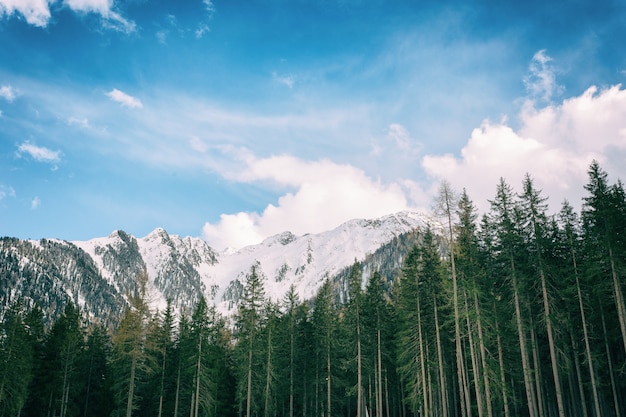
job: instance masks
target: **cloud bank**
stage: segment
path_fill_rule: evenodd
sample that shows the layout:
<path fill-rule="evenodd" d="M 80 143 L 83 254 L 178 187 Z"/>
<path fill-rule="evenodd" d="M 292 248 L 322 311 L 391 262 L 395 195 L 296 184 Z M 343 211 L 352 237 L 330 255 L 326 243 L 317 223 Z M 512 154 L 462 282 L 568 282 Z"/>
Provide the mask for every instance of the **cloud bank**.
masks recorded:
<path fill-rule="evenodd" d="M 626 91 L 618 85 L 602 90 L 592 87 L 579 96 L 564 100 L 561 104 L 537 108 L 533 102 L 527 101 L 520 116 L 522 126 L 516 131 L 504 123 L 493 123 L 486 121 L 472 132 L 471 136 L 458 155 L 427 155 L 422 160 L 423 169 L 434 179 L 446 178 L 458 187 L 466 187 L 470 196 L 485 210 L 487 200 L 493 198 L 498 180 L 502 177 L 515 188 L 519 188 L 525 173 L 529 173 L 550 200 L 552 210 L 558 210 L 562 201 L 566 199 L 576 206 L 580 204 L 587 178 L 586 172 L 591 161 L 595 158 L 610 174 L 625 179 L 626 173 L 623 158 L 626 154 Z"/>
<path fill-rule="evenodd" d="M 260 242 L 266 237 L 288 230 L 296 234 L 313 233 L 328 230 L 351 218 L 373 218 L 410 208 L 406 187 L 412 184 L 383 183 L 366 175 L 362 170 L 349 165 L 337 164 L 328 160 L 306 161 L 287 155 L 259 159 L 249 156 L 243 171 L 230 177 L 241 182 L 251 182 L 270 181 L 279 186 L 291 188 L 296 191 L 286 193 L 278 199 L 277 204 L 269 204 L 261 214 L 241 212 L 233 214 L 223 214 L 217 224 L 205 223 L 202 236 L 214 247 L 219 250 L 229 247 L 236 248 Z"/>

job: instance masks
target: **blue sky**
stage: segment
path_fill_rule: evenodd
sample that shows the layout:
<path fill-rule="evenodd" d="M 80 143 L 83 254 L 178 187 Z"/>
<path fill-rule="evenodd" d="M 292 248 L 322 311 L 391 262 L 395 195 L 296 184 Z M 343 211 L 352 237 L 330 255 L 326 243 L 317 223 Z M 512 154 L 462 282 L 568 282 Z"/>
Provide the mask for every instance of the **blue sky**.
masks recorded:
<path fill-rule="evenodd" d="M 446 178 L 457 191 L 465 187 L 476 204 L 485 210 L 501 175 L 516 189 L 528 171 L 556 209 L 564 197 L 579 205 L 589 163 L 595 157 L 613 178 L 626 178 L 626 49 L 626 4 L 622 1 L 381 1 L 59 0 L 0 0 L 0 235 L 34 239 L 48 237 L 82 241 L 121 229 L 142 237 L 158 226 L 173 234 L 202 236 L 217 249 L 254 243 L 287 229 L 297 234 L 327 230 L 352 217 L 376 217 L 399 210 L 429 208 L 438 183 Z"/>

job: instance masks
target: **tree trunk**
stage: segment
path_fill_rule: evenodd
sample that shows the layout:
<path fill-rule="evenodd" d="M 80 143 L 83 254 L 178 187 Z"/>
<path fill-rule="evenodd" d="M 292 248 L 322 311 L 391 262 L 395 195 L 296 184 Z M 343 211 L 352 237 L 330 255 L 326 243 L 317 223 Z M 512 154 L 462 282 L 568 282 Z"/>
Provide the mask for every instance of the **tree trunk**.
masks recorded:
<path fill-rule="evenodd" d="M 527 352 L 525 332 L 523 327 L 519 293 L 516 274 L 515 273 L 514 262 L 511 256 L 512 280 L 514 299 L 516 322 L 521 354 L 524 382 L 526 396 L 529 415 L 531 417 L 537 417 L 536 407 L 533 400 L 534 392 L 532 384 L 531 371 Z"/>
<path fill-rule="evenodd" d="M 548 339 L 554 383 L 557 402 L 557 406 L 559 417 L 565 417 L 565 412 L 562 393 L 562 389 L 558 369 L 558 359 L 557 359 L 550 312 L 550 306 L 547 292 L 545 276 L 543 268 L 540 268 L 540 276 L 543 300 L 544 314 Z"/>
<path fill-rule="evenodd" d="M 484 342 L 483 335 L 482 324 L 477 292 L 475 290 L 474 295 L 474 299 L 475 309 L 477 320 L 477 326 L 479 341 L 480 355 L 482 368 L 483 382 L 485 390 L 485 399 L 488 417 L 493 417 L 493 412 L 491 400 L 491 396 L 489 376 L 489 371 L 487 363 L 486 347 Z"/>
<path fill-rule="evenodd" d="M 478 413 L 478 417 L 483 417 L 484 410 L 483 401 L 483 396 L 479 379 L 479 368 L 476 350 L 474 344 L 473 332 L 469 315 L 469 309 L 467 301 L 467 294 L 465 290 L 463 291 L 464 299 L 464 306 L 466 319 L 466 323 L 468 335 L 468 341 L 470 349 L 470 354 L 473 371 L 473 379 L 475 391 Z"/>
<path fill-rule="evenodd" d="M 496 311 L 496 317 L 495 322 L 497 341 L 498 354 L 500 377 L 501 389 L 501 393 L 503 402 L 504 412 L 504 417 L 510 417 L 510 413 L 508 401 L 506 378 L 504 367 L 503 349 L 502 348 L 501 335 L 499 327 L 499 323 Z M 494 301 L 494 311 L 495 309 L 495 299 Z"/>
<path fill-rule="evenodd" d="M 438 312 L 436 296 L 433 294 L 434 311 L 436 334 L 437 349 L 438 359 L 440 392 L 442 416 L 447 417 L 448 416 L 447 395 L 445 384 L 444 368 L 443 363 L 443 356 L 441 340 L 440 333 L 440 327 L 438 317 Z"/>
<path fill-rule="evenodd" d="M 605 349 L 607 357 L 608 369 L 609 372 L 612 391 L 614 408 L 616 417 L 621 417 L 619 402 L 620 397 L 618 396 L 614 374 L 613 363 L 608 341 L 607 334 L 606 324 L 603 310 L 604 309 L 600 308 L 601 317 Z"/>

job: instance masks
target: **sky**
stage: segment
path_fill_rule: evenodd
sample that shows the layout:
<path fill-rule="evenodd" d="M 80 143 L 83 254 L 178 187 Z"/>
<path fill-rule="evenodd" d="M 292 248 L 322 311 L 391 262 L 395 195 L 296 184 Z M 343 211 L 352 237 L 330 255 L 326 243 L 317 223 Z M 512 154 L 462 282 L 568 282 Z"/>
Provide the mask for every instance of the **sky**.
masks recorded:
<path fill-rule="evenodd" d="M 121 229 L 141 238 L 160 226 L 172 234 L 202 237 L 215 249 L 239 248 L 287 230 L 298 235 L 326 231 L 352 218 L 374 218 L 402 210 L 430 210 L 439 185 L 445 179 L 458 191 L 465 189 L 480 211 L 487 211 L 501 177 L 517 191 L 528 172 L 556 212 L 565 199 L 580 208 L 590 162 L 595 158 L 613 181 L 626 178 L 626 28 L 626 3 L 622 0 L 525 1 L 349 0 L 0 0 L 0 236 L 86 240 Z"/>

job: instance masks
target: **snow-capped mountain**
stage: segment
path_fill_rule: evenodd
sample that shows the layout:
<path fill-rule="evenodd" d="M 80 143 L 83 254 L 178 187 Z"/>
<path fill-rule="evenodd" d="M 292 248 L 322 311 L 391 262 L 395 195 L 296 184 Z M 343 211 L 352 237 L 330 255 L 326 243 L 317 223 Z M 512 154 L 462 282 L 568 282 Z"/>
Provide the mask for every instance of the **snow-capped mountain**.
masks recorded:
<path fill-rule="evenodd" d="M 236 251 L 215 252 L 203 239 L 171 235 L 159 228 L 143 238 L 137 238 L 119 230 L 106 237 L 72 242 L 54 240 L 26 241 L 10 238 L 0 239 L 0 309 L 4 309 L 18 297 L 40 304 L 51 315 L 69 300 L 79 304 L 87 316 L 97 318 L 105 312 L 121 311 L 125 299 L 136 290 L 137 277 L 145 271 L 148 276 L 148 296 L 153 307 L 163 309 L 169 298 L 176 309 L 191 310 L 202 294 L 224 314 L 229 315 L 234 311 L 241 295 L 246 276 L 253 264 L 257 264 L 264 277 L 266 295 L 274 301 L 282 299 L 290 286 L 294 286 L 301 299 L 312 298 L 326 278 L 338 280 L 343 272 L 357 260 L 363 263 L 364 283 L 373 269 L 390 272 L 401 266 L 402 259 L 426 226 L 428 219 L 422 213 L 402 212 L 372 220 L 351 220 L 328 232 L 297 236 L 287 231 L 271 237 L 259 244 L 245 247 Z"/>

